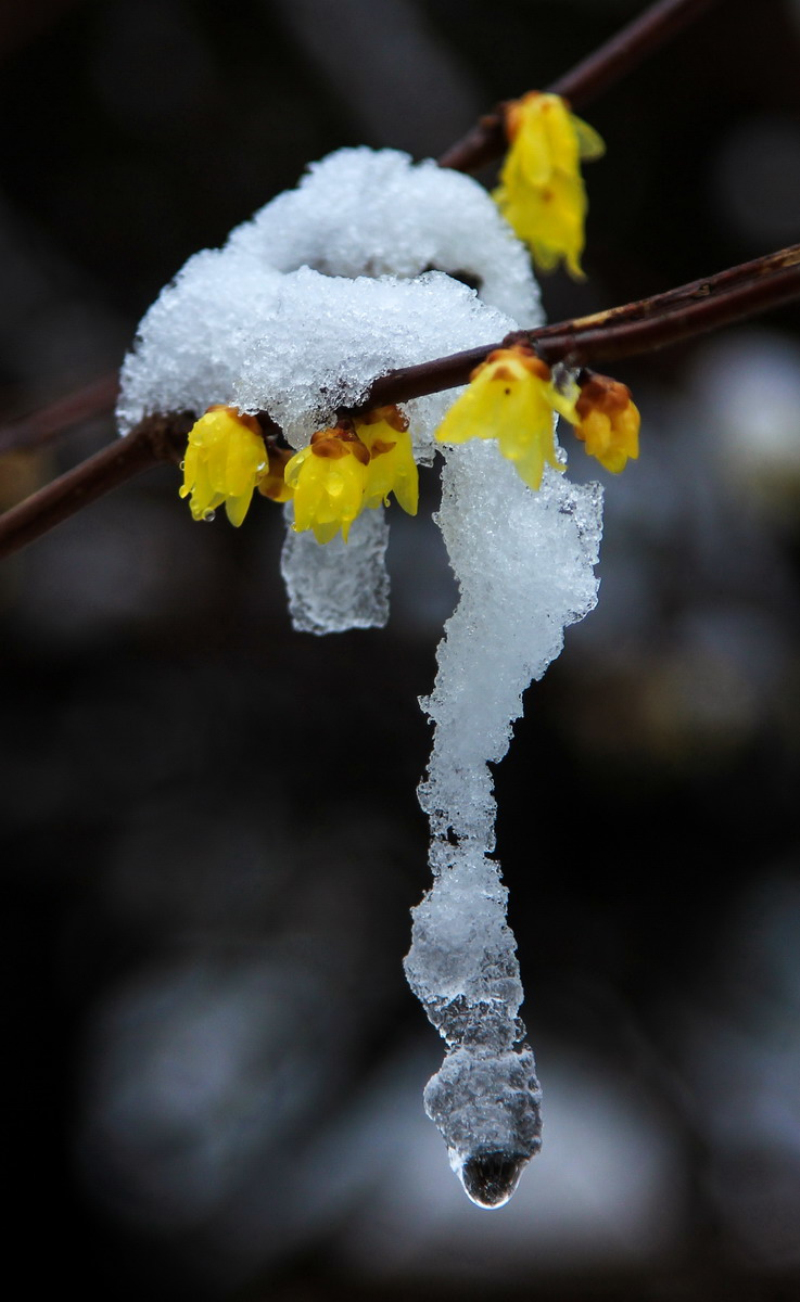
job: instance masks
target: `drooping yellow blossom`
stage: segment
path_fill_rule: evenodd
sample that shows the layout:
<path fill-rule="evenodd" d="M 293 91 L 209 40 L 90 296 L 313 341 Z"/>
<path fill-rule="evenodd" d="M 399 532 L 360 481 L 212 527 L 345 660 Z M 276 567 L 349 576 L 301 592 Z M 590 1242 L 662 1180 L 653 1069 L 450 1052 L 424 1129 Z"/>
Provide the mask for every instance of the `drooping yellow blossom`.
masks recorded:
<path fill-rule="evenodd" d="M 293 455 L 288 449 L 277 447 L 271 442 L 266 442 L 267 461 L 263 470 L 259 475 L 257 487 L 260 494 L 280 504 L 293 498 L 293 491 L 286 482 L 285 475 L 286 468 Z"/>
<path fill-rule="evenodd" d="M 546 463 L 559 470 L 564 468 L 556 456 L 554 433 L 554 413 L 558 412 L 574 423 L 577 419 L 575 401 L 579 395 L 577 385 L 570 381 L 562 391 L 553 382 L 550 368 L 525 344 L 517 344 L 510 348 L 496 350 L 472 372 L 470 385 L 449 410 L 436 434 L 437 440 L 447 443 L 461 443 L 475 437 L 497 439 L 501 453 L 514 464 L 522 479 L 534 490 L 538 490 Z"/>
<path fill-rule="evenodd" d="M 365 508 L 376 508 L 382 504 L 388 505 L 389 494 L 393 492 L 399 505 L 411 516 L 417 513 L 419 492 L 417 467 L 413 454 L 407 420 L 395 405 L 373 409 L 355 420 L 355 431 L 368 450 L 370 458 L 367 473 L 363 504 Z"/>
<path fill-rule="evenodd" d="M 640 413 L 632 400 L 630 391 L 627 386 L 608 377 L 590 373 L 588 378 L 580 385 L 580 396 L 575 404 L 579 420 L 575 426 L 576 436 L 585 442 L 587 453 L 598 459 L 605 468 L 615 473 L 621 472 L 629 459 L 639 458 L 639 443 Z"/>
<path fill-rule="evenodd" d="M 285 468 L 285 482 L 294 493 L 294 528 L 298 533 L 312 528 L 318 543 L 327 543 L 341 530 L 343 540 L 347 542 L 350 526 L 363 507 L 370 453 L 347 423 L 315 433 L 309 446 L 292 456 Z"/>
<path fill-rule="evenodd" d="M 190 509 L 194 520 L 208 519 L 224 503 L 228 518 L 233 525 L 240 526 L 245 518 L 260 472 L 267 461 L 267 453 L 260 426 L 254 417 L 240 414 L 235 407 L 213 406 L 195 424 L 189 434 L 186 455 L 183 463 L 184 481 L 179 491 L 181 498 L 191 494 Z"/>
<path fill-rule="evenodd" d="M 533 91 L 506 106 L 506 131 L 510 144 L 500 175 L 500 184 L 493 195 L 501 211 L 518 236 L 530 246 L 536 263 L 544 270 L 553 270 L 562 258 L 572 276 L 582 278 L 580 259 L 584 245 L 584 225 L 587 208 L 586 193 L 580 169 L 581 160 L 594 160 L 604 153 L 605 146 L 601 138 L 587 123 L 570 113 L 567 101 L 556 95 Z"/>

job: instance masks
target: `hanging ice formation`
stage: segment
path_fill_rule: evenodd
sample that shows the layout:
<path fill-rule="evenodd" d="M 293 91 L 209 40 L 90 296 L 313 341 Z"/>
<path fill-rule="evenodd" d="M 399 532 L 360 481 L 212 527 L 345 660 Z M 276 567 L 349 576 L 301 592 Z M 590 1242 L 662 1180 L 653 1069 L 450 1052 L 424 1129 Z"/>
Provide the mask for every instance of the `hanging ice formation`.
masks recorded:
<path fill-rule="evenodd" d="M 447 456 L 439 521 L 460 587 L 459 605 L 444 629 L 433 695 L 422 703 L 435 725 L 433 752 L 420 800 L 431 822 L 433 887 L 414 912 L 413 943 L 405 965 L 409 982 L 448 1045 L 446 1060 L 425 1091 L 426 1109 L 443 1134 L 452 1165 L 473 1200 L 486 1206 L 501 1206 L 513 1192 L 524 1164 L 540 1147 L 539 1086 L 518 1013 L 523 997 L 513 936 L 506 922 L 506 892 L 493 859 L 495 804 L 488 761 L 498 762 L 507 750 L 513 721 L 522 711 L 522 693 L 532 679 L 539 679 L 563 646 L 563 627 L 581 618 L 595 605 L 597 584 L 593 573 L 600 533 L 600 486 L 578 487 L 548 468 L 540 493 L 532 493 L 490 443 L 475 441 Z"/>
<path fill-rule="evenodd" d="M 313 432 L 334 422 L 337 409 L 361 404 L 373 380 L 392 369 L 499 340 L 511 330 L 541 322 L 539 298 L 528 257 L 481 186 L 466 177 L 393 151 L 342 150 L 313 167 L 297 189 L 280 196 L 232 233 L 223 249 L 200 252 L 188 262 L 144 317 L 123 370 L 118 416 L 123 435 L 148 413 L 177 410 L 201 413 L 214 402 L 269 413 L 295 448 L 306 446 Z M 460 588 L 460 603 L 445 628 L 433 693 L 423 704 L 435 725 L 432 757 L 419 797 L 431 821 L 433 886 L 414 912 L 413 943 L 405 964 L 408 980 L 448 1045 L 444 1065 L 426 1087 L 425 1102 L 470 1197 L 484 1206 L 499 1206 L 512 1194 L 522 1167 L 540 1145 L 539 1090 L 519 1011 L 523 996 L 513 936 L 506 922 L 506 892 L 493 859 L 495 805 L 488 765 L 504 755 L 525 688 L 561 650 L 564 626 L 581 618 L 594 606 L 601 503 L 599 487 L 580 488 L 549 469 L 539 493 L 531 492 L 490 442 L 477 441 L 446 451 L 439 522 Z M 281 566 L 295 627 L 315 634 L 384 624 L 387 616 L 386 523 L 381 510 L 362 513 L 348 541 L 319 546 L 311 535 L 288 532 Z M 417 460 L 432 462 L 435 430 L 456 394 L 450 390 L 406 404 Z"/>

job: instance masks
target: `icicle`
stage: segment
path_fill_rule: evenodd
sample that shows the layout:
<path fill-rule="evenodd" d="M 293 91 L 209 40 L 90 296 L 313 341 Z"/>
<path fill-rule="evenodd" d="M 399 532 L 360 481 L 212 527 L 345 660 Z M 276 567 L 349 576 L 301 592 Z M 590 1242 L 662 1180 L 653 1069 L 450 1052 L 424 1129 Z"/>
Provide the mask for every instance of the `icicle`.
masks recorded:
<path fill-rule="evenodd" d="M 281 572 L 287 591 L 291 618 L 294 630 L 321 635 L 356 628 L 384 627 L 389 616 L 389 580 L 384 561 L 388 538 L 388 528 L 383 507 L 363 512 L 353 523 L 347 544 L 338 536 L 325 545 L 318 544 L 312 532 L 294 533 L 290 527 L 293 516 L 292 503 L 287 503 L 285 508 L 287 528 L 281 559 Z"/>
<path fill-rule="evenodd" d="M 549 469 L 539 493 L 530 492 L 492 444 L 476 441 L 450 452 L 443 475 L 443 500 L 438 518 L 462 595 L 438 651 L 438 673 L 432 696 L 421 703 L 435 724 L 433 753 L 419 799 L 431 822 L 433 887 L 413 913 L 413 940 L 405 965 L 409 982 L 449 1047 L 444 1064 L 425 1089 L 425 1109 L 443 1134 L 452 1165 L 472 1200 L 485 1207 L 499 1207 L 511 1196 L 525 1164 L 541 1145 L 540 1092 L 519 1012 L 523 997 L 513 935 L 506 922 L 507 893 L 493 859 L 495 804 L 488 762 L 498 762 L 507 750 L 513 721 L 522 712 L 522 693 L 532 679 L 539 679 L 563 646 L 563 627 L 582 618 L 596 603 L 597 582 L 593 572 L 601 529 L 601 491 L 598 485 L 578 487 Z"/>

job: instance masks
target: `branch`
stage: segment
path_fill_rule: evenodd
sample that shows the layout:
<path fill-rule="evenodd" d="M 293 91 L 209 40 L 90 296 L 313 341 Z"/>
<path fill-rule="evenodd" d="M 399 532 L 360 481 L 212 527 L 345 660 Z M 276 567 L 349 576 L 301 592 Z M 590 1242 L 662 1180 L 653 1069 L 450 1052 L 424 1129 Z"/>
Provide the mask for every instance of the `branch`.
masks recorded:
<path fill-rule="evenodd" d="M 596 314 L 527 331 L 515 332 L 505 340 L 416 366 L 398 369 L 378 379 L 371 387 L 364 407 L 397 403 L 467 383 L 471 372 L 491 351 L 522 339 L 532 344 L 540 356 L 551 365 L 561 361 L 575 367 L 625 358 L 676 343 L 800 298 L 800 244 L 661 294 Z"/>
<path fill-rule="evenodd" d="M 649 54 L 670 39 L 712 5 L 717 0 L 658 0 L 641 15 L 570 71 L 549 86 L 548 91 L 566 98 L 572 108 L 579 108 L 594 99 L 616 81 L 634 68 Z M 481 118 L 478 124 L 463 138 L 445 152 L 438 160 L 440 166 L 466 172 L 474 171 L 503 154 L 507 148 L 504 105 L 500 104 L 493 112 Z"/>
<path fill-rule="evenodd" d="M 564 361 L 575 368 L 593 363 L 606 363 L 657 350 L 750 317 L 800 298 L 800 249 L 795 248 L 792 260 L 780 267 L 773 267 L 762 275 L 730 287 L 715 287 L 709 282 L 708 294 L 677 306 L 668 302 L 663 312 L 616 318 L 612 312 L 607 324 L 593 324 L 592 318 L 583 319 L 576 332 L 568 322 L 560 335 L 554 332 L 539 343 L 537 353 L 550 363 Z"/>
<path fill-rule="evenodd" d="M 370 389 L 362 409 L 396 403 L 466 384 L 473 369 L 493 350 L 520 340 L 529 341 L 548 364 L 563 362 L 575 368 L 632 356 L 666 346 L 800 298 L 800 244 L 658 295 L 593 315 L 509 335 L 508 339 L 412 367 L 400 368 L 377 379 Z M 130 433 L 0 517 L 0 558 L 13 553 L 124 481 L 164 461 L 178 462 L 184 453 L 186 436 L 195 418 L 190 412 L 150 416 Z M 259 417 L 266 431 L 275 426 L 263 412 Z"/>
<path fill-rule="evenodd" d="M 112 410 L 119 390 L 118 374 L 112 373 L 40 409 L 32 414 L 0 429 L 0 455 L 21 448 L 32 448 L 46 444 L 71 426 Z"/>
<path fill-rule="evenodd" d="M 177 461 L 184 454 L 186 437 L 195 418 L 188 412 L 149 417 L 126 437 L 116 441 L 0 516 L 0 558 L 13 554 L 83 508 L 136 475 L 165 461 Z"/>

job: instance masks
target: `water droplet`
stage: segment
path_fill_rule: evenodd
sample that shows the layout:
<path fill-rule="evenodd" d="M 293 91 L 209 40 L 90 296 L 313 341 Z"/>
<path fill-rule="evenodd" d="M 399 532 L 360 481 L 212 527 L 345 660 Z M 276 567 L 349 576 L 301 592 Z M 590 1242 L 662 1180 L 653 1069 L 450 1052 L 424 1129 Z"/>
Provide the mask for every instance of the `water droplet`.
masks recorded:
<path fill-rule="evenodd" d="M 182 471 L 186 470 L 185 469 L 185 460 L 181 460 L 179 463 L 179 469 Z"/>
<path fill-rule="evenodd" d="M 215 511 L 209 510 L 203 513 L 203 520 L 206 522 L 212 522 L 215 518 Z"/>
<path fill-rule="evenodd" d="M 267 467 L 267 462 L 262 460 L 256 467 L 256 471 L 259 472 L 264 471 Z"/>
<path fill-rule="evenodd" d="M 459 1172 L 462 1183 L 467 1194 L 476 1205 L 486 1208 L 499 1208 L 507 1203 L 515 1191 L 523 1169 L 528 1159 L 525 1155 L 504 1150 L 497 1150 L 474 1154 L 466 1159 Z"/>

